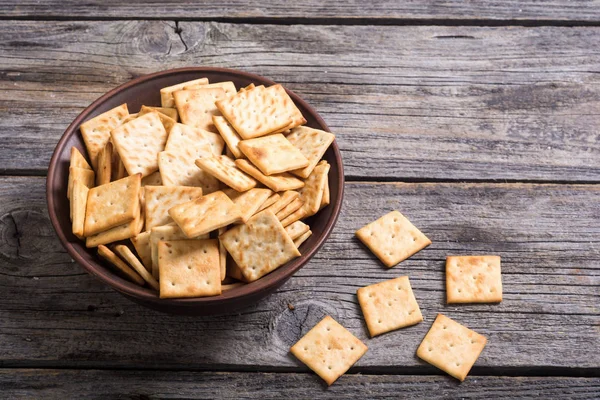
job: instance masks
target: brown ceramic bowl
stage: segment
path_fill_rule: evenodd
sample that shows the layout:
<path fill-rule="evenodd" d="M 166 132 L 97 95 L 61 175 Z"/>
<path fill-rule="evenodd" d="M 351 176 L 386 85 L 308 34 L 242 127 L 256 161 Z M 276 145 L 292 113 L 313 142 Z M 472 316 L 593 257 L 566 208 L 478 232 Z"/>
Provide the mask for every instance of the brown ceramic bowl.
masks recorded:
<path fill-rule="evenodd" d="M 341 209 L 344 186 L 344 179 L 341 154 L 335 141 L 324 156 L 331 166 L 329 177 L 331 204 L 307 221 L 314 234 L 300 246 L 301 256 L 254 282 L 225 292 L 220 296 L 183 299 L 160 299 L 156 292 L 128 281 L 113 272 L 96 254 L 96 248 L 88 249 L 83 242 L 72 234 L 69 216 L 69 202 L 66 197 L 70 151 L 73 145 L 86 154 L 84 144 L 78 129 L 81 123 L 91 118 L 123 103 L 127 103 L 130 110 L 138 110 L 141 105 L 160 105 L 160 88 L 207 76 L 210 82 L 233 81 L 238 89 L 251 83 L 269 86 L 275 82 L 260 76 L 235 70 L 219 68 L 190 67 L 164 71 L 137 78 L 112 90 L 95 101 L 80 114 L 69 126 L 58 143 L 50 162 L 47 180 L 47 199 L 49 216 L 61 242 L 71 256 L 92 275 L 133 301 L 150 308 L 169 313 L 193 315 L 221 314 L 234 312 L 256 301 L 277 289 L 310 260 L 324 243 L 334 227 Z M 308 126 L 329 131 L 328 127 L 316 111 L 298 96 L 288 90 L 289 94 L 306 118 Z"/>

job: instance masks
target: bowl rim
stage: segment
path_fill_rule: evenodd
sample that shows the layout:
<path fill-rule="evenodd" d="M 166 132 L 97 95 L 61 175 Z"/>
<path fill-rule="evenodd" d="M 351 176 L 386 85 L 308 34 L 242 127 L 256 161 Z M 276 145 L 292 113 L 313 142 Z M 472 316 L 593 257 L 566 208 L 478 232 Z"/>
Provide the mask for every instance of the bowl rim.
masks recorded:
<path fill-rule="evenodd" d="M 74 260 L 90 274 L 108 286 L 126 296 L 163 306 L 185 307 L 226 305 L 226 303 L 240 302 L 246 299 L 250 300 L 257 295 L 270 292 L 285 282 L 311 259 L 323 245 L 330 235 L 338 219 L 342 207 L 345 182 L 341 153 L 336 141 L 331 144 L 339 173 L 334 179 L 340 180 L 336 202 L 329 205 L 333 207 L 332 216 L 326 223 L 324 230 L 316 243 L 299 257 L 285 265 L 285 273 L 277 277 L 271 273 L 254 282 L 227 291 L 218 296 L 188 298 L 162 299 L 145 288 L 123 279 L 98 262 L 94 265 L 83 258 L 62 231 L 55 209 L 56 202 L 53 193 L 56 172 L 60 157 L 70 137 L 76 133 L 82 122 L 108 99 L 143 82 L 167 75 L 190 73 L 222 73 L 272 85 L 277 83 L 260 75 L 234 69 L 215 67 L 184 67 L 165 70 L 139 76 L 114 88 L 101 96 L 83 110 L 69 125 L 63 133 L 54 150 L 50 162 L 46 182 L 46 197 L 49 217 L 60 242 Z M 329 127 L 315 109 L 295 93 L 286 88 L 287 92 L 295 103 L 305 108 L 326 131 L 330 132 Z"/>

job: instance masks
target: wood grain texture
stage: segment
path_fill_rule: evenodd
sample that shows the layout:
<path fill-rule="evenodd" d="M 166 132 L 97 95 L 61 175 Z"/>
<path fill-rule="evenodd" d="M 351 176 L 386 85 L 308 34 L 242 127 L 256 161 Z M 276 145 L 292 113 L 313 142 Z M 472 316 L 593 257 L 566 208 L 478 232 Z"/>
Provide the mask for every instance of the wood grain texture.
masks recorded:
<path fill-rule="evenodd" d="M 308 370 L 288 353 L 289 347 L 328 313 L 369 345 L 369 351 L 357 364 L 355 372 L 416 373 L 440 374 L 438 370 L 415 358 L 415 350 L 439 311 L 488 337 L 488 344 L 473 369 L 473 374 L 496 374 L 505 371 L 545 374 L 547 370 L 586 374 L 600 369 L 600 314 L 598 308 L 600 277 L 599 185 L 460 184 L 396 184 L 348 183 L 341 217 L 330 239 L 314 259 L 274 294 L 236 315 L 186 318 L 162 314 L 137 306 L 93 279 L 70 260 L 53 233 L 45 209 L 43 177 L 1 177 L 0 186 L 0 318 L 0 367 L 66 367 L 173 368 L 227 370 L 304 371 Z M 426 322 L 369 340 L 354 292 L 361 286 L 408 274 Z M 499 254 L 502 258 L 504 301 L 497 305 L 445 305 L 444 260 L 450 254 Z M 354 238 L 354 230 L 396 207 L 433 241 L 433 245 L 392 269 L 387 269 Z"/>
<path fill-rule="evenodd" d="M 431 20 L 478 20 L 485 19 L 518 21 L 522 20 L 565 21 L 600 21 L 600 8 L 597 0 L 585 0 L 574 3 L 566 1 L 538 1 L 532 0 L 486 1 L 478 0 L 465 2 L 455 1 L 408 0 L 404 1 L 382 0 L 371 1 L 367 4 L 358 0 L 342 1 L 329 0 L 323 1 L 310 0 L 299 2 L 262 0 L 249 2 L 240 0 L 230 0 L 225 2 L 214 0 L 198 2 L 188 0 L 175 2 L 134 0 L 125 2 L 115 0 L 103 1 L 96 0 L 83 3 L 75 0 L 58 1 L 54 0 L 19 1 L 13 0 L 0 2 L 0 14 L 6 17 L 87 18 L 212 19 L 264 19 L 278 21 L 294 20 L 301 23 L 303 19 L 320 20 L 326 23 L 332 20 L 348 20 L 353 23 L 364 19 L 385 21 L 422 19 Z"/>
<path fill-rule="evenodd" d="M 79 370 L 27 369 L 0 370 L 0 383 L 3 389 L 3 396 L 13 399 L 43 398 L 48 399 L 64 399 L 67 395 L 77 393 L 77 399 L 159 399 L 179 399 L 183 398 L 204 399 L 245 399 L 256 398 L 267 399 L 294 398 L 328 399 L 333 398 L 397 398 L 401 392 L 401 398 L 441 399 L 458 397 L 465 398 L 486 398 L 503 399 L 526 398 L 561 398 L 594 399 L 600 390 L 600 378 L 470 376 L 463 384 L 446 377 L 348 374 L 339 379 L 333 386 L 326 388 L 316 375 L 307 373 L 252 373 L 168 371 Z"/>
<path fill-rule="evenodd" d="M 183 22 L 147 21 L 79 22 L 7 21 L 0 26 L 0 106 L 3 116 L 0 120 L 0 173 L 44 174 L 55 143 L 69 123 L 84 107 L 108 90 L 138 75 L 170 68 L 194 65 L 227 67 L 254 72 L 283 83 L 312 104 L 330 126 L 343 150 L 346 173 L 350 178 L 373 180 L 511 180 L 600 182 L 600 54 L 589 50 L 599 47 L 600 28 L 523 27 L 353 26 L 250 25 L 207 22 Z"/>

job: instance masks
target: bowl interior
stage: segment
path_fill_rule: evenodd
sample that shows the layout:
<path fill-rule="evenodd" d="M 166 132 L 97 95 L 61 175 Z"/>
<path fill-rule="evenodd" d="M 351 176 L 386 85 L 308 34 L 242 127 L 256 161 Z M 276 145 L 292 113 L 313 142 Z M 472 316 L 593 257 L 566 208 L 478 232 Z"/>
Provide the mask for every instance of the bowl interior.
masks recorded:
<path fill-rule="evenodd" d="M 256 297 L 262 291 L 269 291 L 286 280 L 312 257 L 324 242 L 334 226 L 341 208 L 344 180 L 340 152 L 335 141 L 324 156 L 331 166 L 329 180 L 331 203 L 317 214 L 307 220 L 313 234 L 299 249 L 302 256 L 290 262 L 255 282 L 227 291 L 220 296 L 184 299 L 160 299 L 155 291 L 140 287 L 122 278 L 105 265 L 96 254 L 96 248 L 88 249 L 82 240 L 77 239 L 72 233 L 69 215 L 69 204 L 66 194 L 67 190 L 70 149 L 73 145 L 86 155 L 85 146 L 79 131 L 79 125 L 89 119 L 123 103 L 127 102 L 130 112 L 137 112 L 142 105 L 160 106 L 159 90 L 164 87 L 206 76 L 210 82 L 233 81 L 238 89 L 251 83 L 269 86 L 275 83 L 257 75 L 232 70 L 215 68 L 184 68 L 175 70 L 165 71 L 137 78 L 111 91 L 100 98 L 82 112 L 67 129 L 56 148 L 50 164 L 47 181 L 47 195 L 50 218 L 61 241 L 72 257 L 90 273 L 123 294 L 141 301 L 152 302 L 159 302 L 164 305 L 181 306 L 206 305 Z M 307 125 L 316 129 L 329 130 L 320 116 L 298 96 L 288 91 L 290 95 L 307 120 Z"/>

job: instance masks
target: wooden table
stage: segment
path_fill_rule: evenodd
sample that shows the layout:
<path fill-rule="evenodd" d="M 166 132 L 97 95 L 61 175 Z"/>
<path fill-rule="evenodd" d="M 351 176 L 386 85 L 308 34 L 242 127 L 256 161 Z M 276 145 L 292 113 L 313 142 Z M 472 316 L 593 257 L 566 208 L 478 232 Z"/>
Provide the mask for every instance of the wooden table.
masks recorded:
<path fill-rule="evenodd" d="M 222 397 L 356 398 L 395 397 L 600 397 L 600 7 L 597 1 L 555 1 L 453 2 L 369 0 L 280 2 L 229 0 L 185 1 L 170 5 L 163 1 L 40 1 L 1 1 L 0 6 L 0 235 L 0 385 L 3 397 L 87 398 Z M 255 72 L 282 83 L 313 104 L 335 133 L 343 153 L 347 183 L 343 211 L 332 236 L 316 257 L 276 293 L 236 315 L 194 318 L 165 315 L 135 305 L 92 278 L 70 259 L 57 240 L 48 218 L 44 194 L 46 170 L 53 148 L 70 121 L 87 105 L 108 90 L 142 74 L 182 66 L 219 66 Z M 334 317 L 370 346 L 368 353 L 330 389 L 287 352 L 290 346 L 327 313 Z M 466 381 L 461 384 L 415 357 L 415 350 L 439 311 L 488 337 L 488 344 Z M 409 275 L 426 321 L 418 325 L 369 340 L 355 294 L 358 287 L 405 274 Z M 447 254 L 499 254 L 502 258 L 504 301 L 498 305 L 445 305 L 444 261 Z M 385 268 L 354 238 L 354 230 L 392 209 L 399 209 L 432 239 L 433 245 L 391 270 Z"/>

